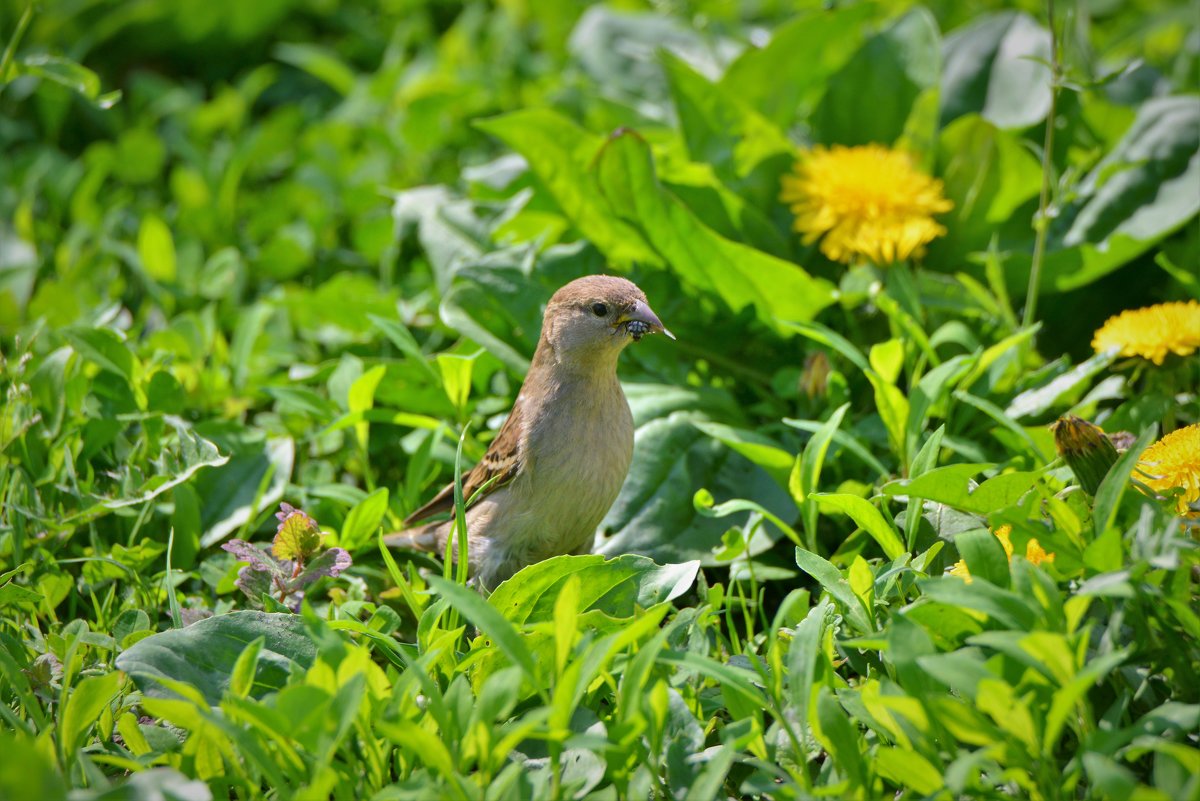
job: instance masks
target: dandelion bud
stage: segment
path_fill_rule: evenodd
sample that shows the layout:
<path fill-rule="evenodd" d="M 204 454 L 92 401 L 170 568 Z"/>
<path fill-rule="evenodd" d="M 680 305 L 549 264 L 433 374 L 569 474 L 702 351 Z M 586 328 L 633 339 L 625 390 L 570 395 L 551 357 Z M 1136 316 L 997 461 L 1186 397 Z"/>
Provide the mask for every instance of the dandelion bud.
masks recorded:
<path fill-rule="evenodd" d="M 829 360 L 825 353 L 821 351 L 816 351 L 807 356 L 799 383 L 800 388 L 809 399 L 824 396 L 827 390 L 829 376 L 831 371 Z"/>
<path fill-rule="evenodd" d="M 1069 465 L 1080 484 L 1088 494 L 1095 495 L 1101 482 L 1118 457 L 1117 451 L 1110 440 L 1099 427 L 1077 416 L 1067 415 L 1060 418 L 1052 427 L 1057 451 Z"/>

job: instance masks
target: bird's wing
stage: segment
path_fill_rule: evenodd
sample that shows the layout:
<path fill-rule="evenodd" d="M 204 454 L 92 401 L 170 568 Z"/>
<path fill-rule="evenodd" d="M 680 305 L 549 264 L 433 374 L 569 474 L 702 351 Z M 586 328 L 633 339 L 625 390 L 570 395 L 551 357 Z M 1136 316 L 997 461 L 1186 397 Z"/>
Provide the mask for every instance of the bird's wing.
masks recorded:
<path fill-rule="evenodd" d="M 521 462 L 521 446 L 523 423 L 522 405 L 519 398 L 496 437 L 492 442 L 480 462 L 462 478 L 464 502 L 469 501 L 476 492 L 485 487 L 482 498 L 511 481 L 518 473 Z M 430 501 L 410 514 L 403 522 L 406 527 L 440 513 L 453 512 L 454 504 L 453 482 L 444 488 Z"/>

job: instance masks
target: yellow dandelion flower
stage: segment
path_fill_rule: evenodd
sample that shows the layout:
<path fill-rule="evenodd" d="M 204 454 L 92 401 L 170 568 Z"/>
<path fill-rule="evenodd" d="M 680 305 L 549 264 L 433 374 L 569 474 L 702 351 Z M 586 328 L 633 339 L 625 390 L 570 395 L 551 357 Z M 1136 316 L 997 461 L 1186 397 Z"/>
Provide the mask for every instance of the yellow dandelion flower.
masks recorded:
<path fill-rule="evenodd" d="M 1141 478 L 1146 485 L 1157 491 L 1164 491 L 1173 488 L 1182 488 L 1183 492 L 1177 502 L 1177 513 L 1182 515 L 1188 512 L 1188 505 L 1200 501 L 1200 424 L 1193 424 L 1166 435 L 1147 449 L 1140 458 L 1138 468 L 1144 474 Z"/>
<path fill-rule="evenodd" d="M 1026 560 L 1035 565 L 1054 561 L 1056 555 L 1046 551 L 1034 537 L 1027 542 L 1025 556 Z M 1003 547 L 1007 556 L 1011 560 L 1014 550 L 1011 540 L 1011 525 L 1006 524 L 1001 526 L 993 532 Z M 949 575 L 955 575 L 970 584 L 973 580 L 964 560 L 959 560 L 947 571 Z"/>
<path fill-rule="evenodd" d="M 935 221 L 933 215 L 949 211 L 954 205 L 943 196 L 943 183 L 918 171 L 907 154 L 876 144 L 853 147 L 835 145 L 829 148 L 819 146 L 804 154 L 795 166 L 793 175 L 783 177 L 780 199 L 789 205 L 795 217 L 794 229 L 801 234 L 806 245 L 821 239 L 820 250 L 831 260 L 848 263 L 860 256 L 882 266 L 921 253 L 926 244 L 946 233 L 946 228 Z"/>
<path fill-rule="evenodd" d="M 1110 318 L 1096 331 L 1091 344 L 1097 353 L 1117 348 L 1121 356 L 1137 356 L 1161 365 L 1170 352 L 1184 357 L 1190 355 L 1200 348 L 1200 301 L 1191 300 L 1186 302 L 1169 302 L 1134 310 L 1128 310 Z"/>

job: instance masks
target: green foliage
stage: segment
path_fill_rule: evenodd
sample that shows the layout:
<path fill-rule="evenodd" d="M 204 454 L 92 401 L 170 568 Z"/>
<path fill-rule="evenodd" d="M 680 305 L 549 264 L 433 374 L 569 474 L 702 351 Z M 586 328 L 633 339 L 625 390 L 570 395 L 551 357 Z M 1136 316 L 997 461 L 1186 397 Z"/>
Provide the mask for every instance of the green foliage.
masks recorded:
<path fill-rule="evenodd" d="M 633 4 L 151 0 L 139 3 L 0 4 L 0 719 L 0 797 L 425 799 L 1184 798 L 1200 795 L 1200 629 L 1196 524 L 1145 487 L 1137 458 L 1160 432 L 1200 421 L 1198 360 L 1172 356 L 1161 368 L 1091 351 L 1091 333 L 1116 310 L 1197 295 L 1200 108 L 1193 14 L 1181 4 L 1059 4 L 1053 32 L 1035 6 L 863 3 L 829 8 L 699 2 L 650 11 Z M 637 431 L 632 471 L 588 554 L 531 565 L 485 598 L 433 559 L 383 548 L 380 537 L 483 453 L 521 384 L 550 294 L 570 279 L 607 270 L 634 278 L 680 341 L 649 340 L 628 349 L 620 365 Z M 796 234 L 779 186 L 804 148 L 871 142 L 904 149 L 945 187 L 947 232 L 910 263 L 836 265 Z M 1047 426 L 1066 413 L 1126 434 L 1083 492 Z M 1041 260 L 1040 320 L 1018 323 L 1034 262 Z"/>

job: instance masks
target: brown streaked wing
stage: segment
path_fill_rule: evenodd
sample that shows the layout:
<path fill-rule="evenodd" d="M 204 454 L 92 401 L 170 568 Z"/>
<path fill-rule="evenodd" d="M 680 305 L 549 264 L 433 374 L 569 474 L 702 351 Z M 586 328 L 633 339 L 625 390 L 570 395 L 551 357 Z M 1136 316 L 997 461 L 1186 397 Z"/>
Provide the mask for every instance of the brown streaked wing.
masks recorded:
<path fill-rule="evenodd" d="M 495 439 L 489 446 L 482 459 L 463 477 L 463 497 L 466 502 L 482 487 L 492 481 L 481 497 L 485 497 L 513 479 L 518 471 L 520 463 L 520 446 L 522 423 L 521 403 L 518 399 Z M 453 494 L 454 484 L 450 483 L 427 503 L 410 514 L 402 523 L 406 527 L 440 513 L 452 513 L 454 505 Z"/>

